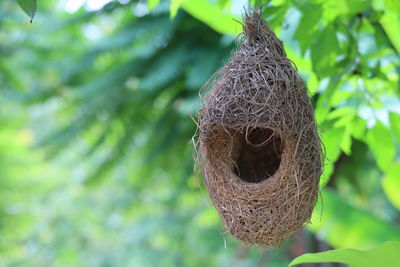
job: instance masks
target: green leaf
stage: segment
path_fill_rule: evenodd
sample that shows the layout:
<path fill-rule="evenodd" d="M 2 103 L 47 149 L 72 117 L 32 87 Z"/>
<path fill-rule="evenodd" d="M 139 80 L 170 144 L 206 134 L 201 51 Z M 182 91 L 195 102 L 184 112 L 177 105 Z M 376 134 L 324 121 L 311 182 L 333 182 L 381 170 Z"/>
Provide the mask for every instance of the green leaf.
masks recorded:
<path fill-rule="evenodd" d="M 182 0 L 181 6 L 190 14 L 197 19 L 207 24 L 211 27 L 216 31 L 223 34 L 231 34 L 235 35 L 240 33 L 242 29 L 241 24 L 237 22 L 242 19 L 233 15 L 222 13 L 220 9 L 215 5 L 206 0 L 192 0 L 190 1 L 186 0 Z"/>
<path fill-rule="evenodd" d="M 329 76 L 337 71 L 336 65 L 332 63 L 336 62 L 336 58 L 339 53 L 339 45 L 334 28 L 331 24 L 322 31 L 317 39 L 313 43 L 311 47 L 311 58 L 313 66 L 313 69 L 320 78 Z"/>
<path fill-rule="evenodd" d="M 181 7 L 182 3 L 185 0 L 171 0 L 170 3 L 170 18 L 173 19 L 177 14 L 179 8 Z"/>
<path fill-rule="evenodd" d="M 353 107 L 343 107 L 335 110 L 329 113 L 326 118 L 330 120 L 335 119 L 337 119 L 333 126 L 334 127 L 336 128 L 349 127 L 356 116 L 357 112 L 355 108 Z"/>
<path fill-rule="evenodd" d="M 338 120 L 335 122 L 334 127 L 337 128 L 345 127 L 351 124 L 352 120 L 355 118 L 355 114 L 349 114 L 347 115 L 342 117 Z"/>
<path fill-rule="evenodd" d="M 390 10 L 385 10 L 385 14 L 381 17 L 380 22 L 389 38 L 398 52 L 400 52 L 400 14 Z"/>
<path fill-rule="evenodd" d="M 286 16 L 288 10 L 291 6 L 290 2 L 286 1 L 281 1 L 283 2 L 279 3 L 275 1 L 273 6 L 269 6 L 265 8 L 263 14 L 263 18 L 268 22 L 269 26 L 278 33 L 276 30 L 280 29 L 285 20 L 285 14 Z"/>
<path fill-rule="evenodd" d="M 375 157 L 376 162 L 382 171 L 386 171 L 391 166 L 393 159 L 395 155 L 395 145 L 391 134 L 388 128 L 382 123 L 378 121 L 374 128 L 368 131 L 366 137 L 366 141 L 368 145 Z"/>
<path fill-rule="evenodd" d="M 390 113 L 390 116 L 389 114 L 391 128 L 393 131 L 396 137 L 398 144 L 400 144 L 400 114 L 394 113 Z"/>
<path fill-rule="evenodd" d="M 348 106 L 344 107 L 336 109 L 328 114 L 327 117 L 327 119 L 331 120 L 332 119 L 339 118 L 348 115 L 353 115 L 357 112 L 356 111 L 354 107 L 353 107 Z"/>
<path fill-rule="evenodd" d="M 369 7 L 368 1 L 360 0 L 328 0 L 323 2 L 324 4 L 324 17 L 327 21 L 331 21 L 335 20 L 336 17 L 341 16 L 351 16 L 355 14 L 363 12 L 363 11 Z"/>
<path fill-rule="evenodd" d="M 32 23 L 32 21 L 35 15 L 37 8 L 37 0 L 17 0 L 17 2 L 21 8 L 30 18 L 30 22 Z"/>
<path fill-rule="evenodd" d="M 348 248 L 367 249 L 387 241 L 393 241 L 400 242 L 400 229 L 397 225 L 379 218 L 368 212 L 354 206 L 336 192 L 325 187 L 321 192 L 321 196 L 318 202 L 311 219 L 311 223 L 308 226 L 309 229 L 317 234 L 320 239 L 323 240 L 335 248 Z"/>
<path fill-rule="evenodd" d="M 382 181 L 382 186 L 384 191 L 388 198 L 392 203 L 392 204 L 400 210 L 400 163 L 398 163 L 390 168 L 386 176 Z"/>
<path fill-rule="evenodd" d="M 224 8 L 228 3 L 230 6 L 230 0 L 217 0 L 217 3 L 220 8 Z"/>
<path fill-rule="evenodd" d="M 151 11 L 153 9 L 159 4 L 160 0 L 148 0 L 148 10 Z"/>
<path fill-rule="evenodd" d="M 333 250 L 317 253 L 308 253 L 298 257 L 291 262 L 288 266 L 292 266 L 303 263 L 330 262 L 336 262 L 348 264 L 352 267 L 371 267 L 382 266 L 393 267 L 398 266 L 399 261 L 400 243 L 396 242 L 387 242 L 379 246 L 368 250 L 359 250 L 346 248 Z"/>
<path fill-rule="evenodd" d="M 321 6 L 313 3 L 307 2 L 303 2 L 299 8 L 302 13 L 301 18 L 296 31 L 295 37 L 299 42 L 302 52 L 303 53 L 309 48 L 314 38 L 313 38 L 315 34 L 315 30 L 321 17 L 322 11 Z"/>
<path fill-rule="evenodd" d="M 353 137 L 360 140 L 363 139 L 365 133 L 366 127 L 366 121 L 359 117 L 356 117 L 351 123 L 351 133 Z"/>
<path fill-rule="evenodd" d="M 340 144 L 340 147 L 345 154 L 349 156 L 351 153 L 351 147 L 352 143 L 351 134 L 351 125 L 350 123 L 345 126 L 345 128 L 343 138 Z"/>
<path fill-rule="evenodd" d="M 342 142 L 344 137 L 344 133 L 343 129 L 339 128 L 333 128 L 331 124 L 327 123 L 323 125 L 322 135 L 322 139 L 325 147 L 326 160 L 324 170 L 321 181 L 321 184 L 324 184 L 328 182 L 331 175 L 333 171 L 334 165 L 340 154 L 340 145 Z"/>

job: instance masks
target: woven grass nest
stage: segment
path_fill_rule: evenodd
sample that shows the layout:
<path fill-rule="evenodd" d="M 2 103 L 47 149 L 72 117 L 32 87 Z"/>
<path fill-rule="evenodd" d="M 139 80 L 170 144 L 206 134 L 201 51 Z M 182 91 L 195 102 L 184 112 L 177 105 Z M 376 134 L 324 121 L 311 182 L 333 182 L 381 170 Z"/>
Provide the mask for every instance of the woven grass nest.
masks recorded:
<path fill-rule="evenodd" d="M 309 220 L 317 199 L 319 179 L 322 171 L 322 154 L 321 143 L 317 130 L 311 101 L 304 85 L 291 61 L 287 57 L 281 42 L 262 19 L 259 12 L 254 11 L 244 16 L 243 30 L 240 47 L 234 51 L 230 61 L 211 78 L 203 88 L 209 89 L 203 99 L 198 115 L 198 131 L 197 158 L 211 199 L 222 219 L 224 225 L 233 236 L 247 243 L 258 244 L 266 246 L 276 246 L 288 238 Z"/>

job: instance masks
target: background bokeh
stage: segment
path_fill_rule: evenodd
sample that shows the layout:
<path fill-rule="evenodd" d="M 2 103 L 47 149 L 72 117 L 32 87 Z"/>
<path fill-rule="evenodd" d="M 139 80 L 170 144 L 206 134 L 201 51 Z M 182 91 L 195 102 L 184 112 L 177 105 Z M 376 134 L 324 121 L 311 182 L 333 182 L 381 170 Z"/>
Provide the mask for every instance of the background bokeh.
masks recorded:
<path fill-rule="evenodd" d="M 231 0 L 133 1 L 38 0 L 38 11 L 32 25 L 15 1 L 0 1 L 0 266 L 286 266 L 295 257 L 305 253 L 345 247 L 364 249 L 389 241 L 400 241 L 400 2 L 396 0 L 274 0 L 264 7 L 264 18 L 283 41 L 289 58 L 295 63 L 311 94 L 327 157 L 321 184 L 320 200 L 309 225 L 280 247 L 275 249 L 244 245 L 228 236 L 212 206 L 203 183 L 193 175 L 193 154 L 191 142 L 196 126 L 192 119 L 198 107 L 199 90 L 211 75 L 228 60 L 242 26 L 238 21 L 248 1 Z M 339 266 L 334 263 L 320 266 Z"/>

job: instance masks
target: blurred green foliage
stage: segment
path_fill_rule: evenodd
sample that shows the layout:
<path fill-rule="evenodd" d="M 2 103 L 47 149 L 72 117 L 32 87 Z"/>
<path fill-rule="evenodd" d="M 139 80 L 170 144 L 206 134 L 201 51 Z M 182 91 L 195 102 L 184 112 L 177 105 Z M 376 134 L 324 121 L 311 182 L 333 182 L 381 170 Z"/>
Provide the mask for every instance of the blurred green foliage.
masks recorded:
<path fill-rule="evenodd" d="M 296 254 L 296 243 L 301 241 L 306 252 L 319 251 L 321 241 L 333 247 L 367 249 L 386 241 L 400 241 L 400 3 L 395 0 L 327 0 L 274 0 L 264 7 L 264 18 L 283 41 L 289 58 L 295 63 L 311 94 L 327 157 L 322 182 L 321 197 L 307 232 L 273 250 L 249 248 L 230 238 L 225 232 L 201 182 L 194 178 L 191 139 L 196 127 L 190 118 L 198 107 L 198 90 L 214 71 L 227 61 L 241 27 L 239 22 L 243 8 L 249 2 L 196 0 L 150 1 L 110 1 L 103 6 L 91 7 L 91 0 L 76 10 L 70 5 L 76 1 L 58 1 L 40 0 L 34 24 L 26 24 L 26 18 L 14 1 L 1 1 L 0 6 L 0 173 L 0 266 L 266 266 L 286 266 Z"/>

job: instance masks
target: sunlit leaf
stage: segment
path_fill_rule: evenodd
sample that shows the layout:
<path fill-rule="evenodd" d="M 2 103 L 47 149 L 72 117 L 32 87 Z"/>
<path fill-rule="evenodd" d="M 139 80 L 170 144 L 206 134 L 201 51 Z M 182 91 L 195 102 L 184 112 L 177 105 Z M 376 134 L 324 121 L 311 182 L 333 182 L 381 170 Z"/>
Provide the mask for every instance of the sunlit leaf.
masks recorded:
<path fill-rule="evenodd" d="M 354 107 L 344 107 L 336 109 L 328 114 L 327 119 L 334 119 L 349 115 L 349 114 L 352 115 L 356 113 L 356 111 Z"/>
<path fill-rule="evenodd" d="M 345 15 L 350 16 L 361 12 L 368 8 L 369 6 L 367 1 L 359 0 L 326 0 L 328 1 L 324 1 L 324 17 L 329 21 L 333 21 L 336 17 Z"/>
<path fill-rule="evenodd" d="M 393 159 L 395 155 L 395 145 L 391 134 L 388 128 L 382 123 L 378 121 L 374 127 L 367 132 L 366 137 L 366 141 L 374 155 L 377 163 L 380 168 L 384 171 L 388 170 L 392 163 Z"/>
<path fill-rule="evenodd" d="M 230 4 L 230 0 L 218 0 L 217 2 L 219 7 L 222 8 L 223 8 L 228 5 Z"/>
<path fill-rule="evenodd" d="M 232 34 L 237 35 L 242 29 L 241 24 L 234 20 L 240 21 L 241 19 L 232 15 L 222 13 L 218 8 L 218 7 L 212 4 L 207 0 L 184 0 L 181 4 L 184 9 L 193 16 L 207 24 L 215 30 L 220 33 L 227 34 Z"/>
<path fill-rule="evenodd" d="M 366 121 L 359 117 L 357 117 L 353 119 L 351 123 L 351 133 L 354 138 L 361 140 L 364 136 L 366 129 Z"/>
<path fill-rule="evenodd" d="M 341 149 L 339 145 L 343 142 L 344 133 L 343 129 L 330 126 L 332 124 L 324 124 L 327 126 L 322 128 L 322 139 L 324 144 L 326 156 L 326 160 L 324 170 L 324 172 L 322 176 L 321 183 L 324 184 L 328 182 L 331 175 L 333 171 L 334 165 L 340 154 Z"/>
<path fill-rule="evenodd" d="M 148 8 L 150 12 L 152 9 L 153 9 L 159 4 L 160 0 L 148 0 Z"/>
<path fill-rule="evenodd" d="M 400 209 L 400 164 L 398 163 L 395 165 L 391 166 L 382 182 L 382 186 L 388 198 L 392 203 L 395 206 L 399 209 Z"/>
<path fill-rule="evenodd" d="M 171 19 L 175 17 L 177 14 L 178 10 L 181 6 L 183 1 L 186 1 L 184 0 L 171 0 L 170 5 L 170 17 Z"/>
<path fill-rule="evenodd" d="M 390 222 L 381 219 L 364 210 L 357 208 L 347 201 L 336 192 L 325 187 L 312 216 L 311 223 L 307 226 L 321 238 L 335 248 L 346 248 L 367 249 L 371 247 L 390 240 L 400 242 L 400 227 Z"/>
<path fill-rule="evenodd" d="M 274 1 L 274 6 L 265 6 L 263 13 L 263 17 L 268 23 L 271 28 L 275 30 L 280 30 L 280 29 L 282 25 L 285 21 L 285 16 L 289 8 L 291 7 L 289 2 L 283 0 L 280 4 L 278 1 Z"/>
<path fill-rule="evenodd" d="M 400 248 L 400 243 L 396 242 L 387 242 L 372 249 L 366 250 L 359 250 L 346 248 L 327 251 L 318 253 L 308 253 L 298 257 L 291 262 L 288 266 L 292 266 L 303 263 L 332 262 L 337 262 L 347 264 L 351 267 L 374 267 L 383 265 L 389 267 L 393 267 L 397 266 L 399 262 L 398 259 Z"/>
<path fill-rule="evenodd" d="M 396 137 L 398 144 L 400 144 L 400 114 L 392 113 L 390 113 L 390 124 L 393 131 Z"/>
<path fill-rule="evenodd" d="M 400 13 L 394 11 L 389 9 L 387 9 L 386 11 L 385 9 L 385 14 L 381 17 L 380 22 L 382 25 L 385 31 L 389 37 L 391 41 L 395 47 L 398 53 L 400 53 Z"/>
<path fill-rule="evenodd" d="M 345 128 L 343 138 L 340 144 L 340 147 L 342 150 L 346 155 L 350 155 L 351 153 L 352 138 L 351 137 L 351 124 L 347 124 Z"/>

